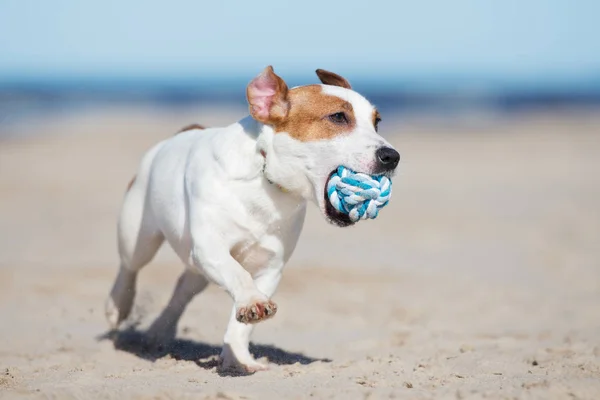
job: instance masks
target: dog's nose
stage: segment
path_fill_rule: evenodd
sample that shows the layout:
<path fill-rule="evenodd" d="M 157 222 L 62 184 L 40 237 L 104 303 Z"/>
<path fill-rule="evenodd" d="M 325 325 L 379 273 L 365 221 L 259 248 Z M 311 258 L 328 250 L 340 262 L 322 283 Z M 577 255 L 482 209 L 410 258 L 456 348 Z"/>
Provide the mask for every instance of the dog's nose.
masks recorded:
<path fill-rule="evenodd" d="M 398 164 L 400 160 L 400 154 L 395 150 L 391 148 L 387 147 L 380 147 L 376 152 L 377 161 L 380 166 L 380 168 L 387 171 L 395 169 Z"/>

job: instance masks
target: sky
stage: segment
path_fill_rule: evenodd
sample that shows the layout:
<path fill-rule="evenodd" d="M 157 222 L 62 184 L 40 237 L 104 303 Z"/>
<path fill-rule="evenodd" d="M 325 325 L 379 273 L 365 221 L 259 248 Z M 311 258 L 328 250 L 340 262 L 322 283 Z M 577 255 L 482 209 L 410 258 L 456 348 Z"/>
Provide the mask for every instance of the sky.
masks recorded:
<path fill-rule="evenodd" d="M 187 1 L 119 0 L 90 1 L 78 0 L 0 0 L 0 81 L 21 78 L 85 77 L 92 78 L 129 77 L 134 78 L 153 77 L 172 78 L 208 76 L 253 76 L 267 65 L 273 65 L 278 73 L 294 75 L 313 74 L 316 68 L 324 68 L 346 75 L 378 79 L 397 76 L 484 76 L 511 80 L 546 79 L 567 80 L 600 75 L 600 0 L 424 0 L 402 1 L 353 0 L 335 1 L 315 0 Z"/>

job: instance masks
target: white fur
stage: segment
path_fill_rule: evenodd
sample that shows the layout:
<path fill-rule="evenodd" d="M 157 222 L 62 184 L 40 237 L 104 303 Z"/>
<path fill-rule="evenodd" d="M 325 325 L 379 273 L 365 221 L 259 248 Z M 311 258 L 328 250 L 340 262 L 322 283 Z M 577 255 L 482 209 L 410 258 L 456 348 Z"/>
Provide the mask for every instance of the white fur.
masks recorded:
<path fill-rule="evenodd" d="M 221 355 L 223 366 L 255 371 L 266 367 L 254 360 L 248 350 L 249 339 L 253 325 L 237 322 L 236 313 L 242 308 L 267 302 L 275 292 L 284 266 L 292 254 L 303 226 L 307 200 L 315 203 L 325 212 L 323 193 L 329 173 L 341 164 L 357 171 L 369 172 L 373 167 L 375 151 L 382 146 L 391 146 L 375 132 L 372 122 L 373 106 L 357 93 L 347 89 L 323 85 L 323 93 L 343 98 L 352 104 L 357 126 L 351 133 L 329 140 L 301 142 L 284 133 L 274 133 L 273 129 L 248 117 L 227 127 L 183 132 L 158 144 L 144 156 L 134 183 L 126 195 L 118 224 L 120 271 L 107 302 L 106 315 L 114 328 L 129 314 L 133 302 L 137 272 L 150 261 L 165 239 L 179 256 L 186 266 L 168 306 L 150 328 L 149 335 L 159 342 L 171 339 L 175 334 L 177 322 L 188 302 L 211 282 L 223 287 L 233 298 L 234 304 Z"/>

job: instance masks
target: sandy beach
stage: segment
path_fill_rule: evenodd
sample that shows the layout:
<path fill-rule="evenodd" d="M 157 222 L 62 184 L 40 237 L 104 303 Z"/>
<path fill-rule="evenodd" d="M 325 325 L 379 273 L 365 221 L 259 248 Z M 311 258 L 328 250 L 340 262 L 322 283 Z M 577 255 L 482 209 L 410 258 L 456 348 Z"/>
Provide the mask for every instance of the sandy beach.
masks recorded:
<path fill-rule="evenodd" d="M 143 153 L 152 145 L 192 122 L 215 126 L 234 122 L 243 112 L 207 109 L 177 113 L 138 109 L 86 111 L 3 127 L 0 145 L 0 398 L 103 399 L 535 399 L 600 399 L 600 115 L 596 112 L 562 112 L 476 120 L 459 124 L 412 120 L 381 124 L 382 131 L 402 154 L 391 203 L 376 219 L 346 230 L 329 226 L 311 206 L 299 244 L 274 299 L 280 307 L 276 317 L 258 326 L 252 341 L 255 355 L 269 360 L 271 370 L 237 378 L 218 373 L 216 360 L 232 302 L 223 291 L 213 286 L 193 301 L 180 323 L 177 342 L 163 352 L 149 352 L 140 345 L 144 330 L 167 302 L 182 266 L 167 246 L 141 274 L 134 313 L 121 333 L 108 332 L 102 308 L 117 269 L 116 220 L 123 194 Z"/>

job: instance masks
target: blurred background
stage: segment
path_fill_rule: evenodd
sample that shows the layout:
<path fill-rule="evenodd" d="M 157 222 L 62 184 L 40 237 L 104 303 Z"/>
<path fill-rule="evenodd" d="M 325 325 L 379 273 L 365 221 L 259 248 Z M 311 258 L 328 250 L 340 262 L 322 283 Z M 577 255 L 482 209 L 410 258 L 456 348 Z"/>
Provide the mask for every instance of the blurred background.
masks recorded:
<path fill-rule="evenodd" d="M 0 379 L 0 387 L 38 388 L 79 394 L 102 393 L 107 399 L 132 388 L 151 399 L 164 384 L 183 392 L 197 390 L 198 364 L 189 363 L 155 373 L 143 360 L 114 352 L 111 344 L 94 340 L 106 327 L 101 308 L 118 267 L 115 229 L 122 196 L 146 149 L 191 123 L 222 127 L 246 116 L 245 85 L 268 64 L 291 86 L 318 83 L 314 70 L 321 67 L 344 76 L 382 111 L 381 132 L 403 155 L 394 183 L 394 197 L 377 219 L 343 230 L 329 226 L 311 206 L 303 233 L 276 297 L 281 309 L 266 329 L 258 327 L 255 341 L 280 346 L 280 359 L 295 363 L 292 351 L 333 360 L 332 364 L 290 365 L 293 381 L 280 368 L 247 382 L 244 389 L 263 399 L 274 386 L 288 399 L 310 387 L 329 390 L 332 398 L 357 398 L 358 393 L 406 390 L 409 386 L 447 398 L 466 390 L 490 394 L 502 386 L 516 397 L 526 390 L 540 390 L 540 398 L 599 398 L 600 320 L 600 28 L 600 2 L 595 0 L 415 1 L 152 1 L 0 0 L 0 321 L 0 367 L 10 367 Z M 191 359 L 217 355 L 231 302 L 222 291 L 211 289 L 185 313 L 179 335 L 192 341 Z M 146 327 L 166 302 L 182 265 L 166 246 L 141 277 L 137 321 Z M 216 374 L 205 374 L 203 388 L 225 388 Z M 104 383 L 113 374 L 128 378 Z"/>
<path fill-rule="evenodd" d="M 66 0 L 31 2 L 4 0 L 0 6 L 0 107 L 3 126 L 27 117 L 78 111 L 92 107 L 132 104 L 175 109 L 205 105 L 244 106 L 244 85 L 269 63 L 293 86 L 315 82 L 314 70 L 321 67 L 344 75 L 389 115 L 427 113 L 438 117 L 468 112 L 501 113 L 546 108 L 597 105 L 600 101 L 600 67 L 599 28 L 596 20 L 600 7 L 594 0 L 583 0 L 575 3 L 559 0 L 512 1 L 487 3 L 474 0 L 442 1 L 308 1 L 298 2 L 253 1 L 240 3 L 183 1 L 166 2 L 137 0 L 88 3 Z"/>

